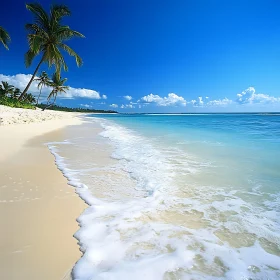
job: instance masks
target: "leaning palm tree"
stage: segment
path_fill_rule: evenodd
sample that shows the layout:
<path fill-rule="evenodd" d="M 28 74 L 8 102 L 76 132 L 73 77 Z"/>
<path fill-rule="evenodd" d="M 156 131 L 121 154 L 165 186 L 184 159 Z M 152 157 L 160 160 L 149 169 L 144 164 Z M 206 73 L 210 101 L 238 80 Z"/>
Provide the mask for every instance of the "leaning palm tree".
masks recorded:
<path fill-rule="evenodd" d="M 54 105 L 57 97 L 57 93 L 62 93 L 63 91 L 65 94 L 67 89 L 68 91 L 69 87 L 64 85 L 64 84 L 67 80 L 67 78 L 61 79 L 60 75 L 61 74 L 57 72 L 53 74 L 51 83 L 49 85 L 53 88 L 49 95 L 47 99 L 47 105 L 43 110 L 43 111 L 48 108 Z M 52 97 L 54 98 L 52 103 L 50 104 L 49 104 Z"/>
<path fill-rule="evenodd" d="M 1 96 L 5 96 L 12 95 L 14 91 L 14 86 L 11 85 L 10 86 L 8 82 L 4 81 L 2 81 L 2 85 L 0 85 L 0 88 Z"/>
<path fill-rule="evenodd" d="M 29 82 L 20 97 L 21 100 L 26 93 L 35 77 L 35 76 L 43 62 L 47 63 L 50 68 L 53 64 L 56 68 L 56 72 L 60 72 L 62 67 L 66 72 L 68 69 L 61 51 L 62 50 L 66 51 L 71 56 L 75 58 L 77 66 L 82 66 L 82 60 L 78 54 L 74 50 L 63 42 L 74 37 L 85 37 L 81 33 L 71 30 L 69 26 L 63 25 L 61 23 L 62 17 L 71 15 L 69 8 L 64 5 L 53 5 L 50 10 L 50 14 L 47 13 L 39 3 L 26 4 L 27 9 L 32 12 L 35 18 L 35 22 L 30 24 L 26 24 L 26 29 L 31 32 L 28 36 L 29 49 L 25 55 L 25 63 L 28 68 L 36 56 L 41 54 L 41 58 Z"/>
<path fill-rule="evenodd" d="M 7 45 L 8 45 L 8 44 L 11 40 L 11 39 L 8 33 L 4 28 L 0 26 L 0 41 L 7 50 L 9 49 Z"/>
<path fill-rule="evenodd" d="M 40 96 L 41 96 L 41 92 L 43 87 L 45 86 L 49 86 L 51 81 L 50 80 L 49 76 L 48 75 L 44 70 L 39 77 L 34 80 L 39 81 L 38 85 L 38 89 L 40 89 L 40 92 L 37 99 L 36 105 L 38 105 Z"/>

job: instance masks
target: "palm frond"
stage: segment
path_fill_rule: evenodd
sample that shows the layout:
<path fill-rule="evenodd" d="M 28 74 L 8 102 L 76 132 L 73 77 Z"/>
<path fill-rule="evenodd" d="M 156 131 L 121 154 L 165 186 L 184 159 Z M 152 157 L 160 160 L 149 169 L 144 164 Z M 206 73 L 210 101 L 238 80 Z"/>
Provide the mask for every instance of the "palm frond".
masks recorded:
<path fill-rule="evenodd" d="M 56 68 L 56 72 L 59 72 L 59 74 L 62 67 L 64 69 L 64 71 L 68 71 L 68 66 L 67 66 L 63 56 L 56 45 L 51 45 L 49 46 L 50 48 L 51 55 L 52 57 L 51 64 L 54 64 Z"/>
<path fill-rule="evenodd" d="M 28 37 L 28 42 L 30 50 L 33 50 L 31 51 L 35 54 L 38 54 L 42 48 L 44 43 L 44 37 L 41 36 L 36 34 L 29 34 Z"/>
<path fill-rule="evenodd" d="M 48 30 L 49 28 L 49 19 L 48 15 L 44 9 L 41 4 L 37 3 L 33 3 L 29 4 L 26 4 L 26 8 L 34 14 L 35 19 L 35 23 L 41 27 Z"/>
<path fill-rule="evenodd" d="M 69 26 L 59 26 L 59 27 L 56 31 L 56 35 L 61 41 L 66 40 L 68 40 L 74 37 L 86 38 L 85 37 L 85 36 L 79 32 L 74 30 L 71 30 Z"/>
<path fill-rule="evenodd" d="M 37 34 L 42 36 L 43 37 L 48 38 L 49 36 L 47 32 L 37 24 L 31 24 L 29 23 L 25 25 L 26 30 L 27 30 L 31 32 L 33 33 L 31 34 Z"/>
<path fill-rule="evenodd" d="M 63 43 L 61 43 L 60 42 L 59 47 L 66 51 L 69 55 L 74 57 L 76 61 L 77 66 L 79 67 L 81 66 L 83 62 L 80 56 L 71 48 L 67 45 Z"/>
<path fill-rule="evenodd" d="M 50 79 L 48 75 L 45 71 L 42 71 L 41 75 L 38 77 L 34 79 L 34 80 L 39 82 L 37 88 L 38 86 L 38 89 L 42 88 L 44 86 L 49 86 L 50 84 Z"/>
<path fill-rule="evenodd" d="M 32 63 L 32 62 L 34 59 L 36 55 L 37 54 L 32 51 L 32 50 L 28 50 L 25 55 L 25 59 L 24 59 L 26 67 L 29 67 Z"/>
<path fill-rule="evenodd" d="M 4 28 L 0 26 L 0 41 L 7 50 L 9 49 L 7 45 L 8 45 L 8 44 L 11 40 L 11 39 L 8 33 Z"/>
<path fill-rule="evenodd" d="M 60 21 L 62 17 L 66 16 L 70 16 L 71 14 L 70 10 L 69 9 L 66 5 L 52 5 L 51 7 L 50 16 L 50 20 L 51 24 L 53 24 Z"/>

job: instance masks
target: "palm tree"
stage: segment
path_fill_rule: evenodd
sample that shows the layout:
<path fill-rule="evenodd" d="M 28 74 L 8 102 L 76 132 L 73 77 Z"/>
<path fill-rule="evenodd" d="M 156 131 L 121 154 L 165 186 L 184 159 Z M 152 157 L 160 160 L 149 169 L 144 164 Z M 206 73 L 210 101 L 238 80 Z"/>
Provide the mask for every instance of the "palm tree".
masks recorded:
<path fill-rule="evenodd" d="M 41 93 L 43 87 L 46 86 L 50 85 L 50 79 L 48 75 L 44 70 L 39 77 L 34 80 L 39 81 L 38 85 L 38 89 L 40 89 L 40 92 L 37 99 L 36 105 L 38 105 L 39 100 Z"/>
<path fill-rule="evenodd" d="M 35 97 L 30 93 L 27 93 L 25 96 L 24 101 L 30 103 L 35 103 L 36 101 Z"/>
<path fill-rule="evenodd" d="M 28 68 L 36 56 L 41 54 L 41 58 L 29 82 L 20 97 L 20 100 L 25 95 L 41 65 L 43 62 L 47 63 L 50 68 L 53 64 L 56 68 L 56 72 L 60 72 L 62 67 L 66 72 L 68 69 L 61 51 L 62 50 L 66 51 L 71 56 L 75 58 L 77 66 L 82 66 L 82 60 L 78 54 L 74 50 L 63 42 L 74 37 L 85 37 L 81 33 L 71 30 L 69 26 L 63 25 L 61 23 L 62 17 L 71 15 L 69 8 L 64 5 L 55 5 L 51 6 L 50 12 L 49 16 L 48 14 L 39 3 L 26 4 L 27 9 L 32 12 L 35 18 L 35 22 L 30 24 L 26 24 L 26 29 L 31 32 L 28 36 L 29 49 L 25 55 L 25 63 Z"/>
<path fill-rule="evenodd" d="M 12 95 L 14 91 L 14 86 L 10 85 L 9 84 L 8 82 L 4 81 L 2 81 L 2 85 L 0 85 L 0 92 L 1 96 L 8 96 L 9 94 Z"/>
<path fill-rule="evenodd" d="M 43 110 L 43 111 L 48 108 L 54 105 L 56 100 L 57 96 L 58 93 L 62 93 L 63 91 L 65 94 L 67 89 L 68 91 L 69 87 L 64 85 L 64 84 L 67 80 L 67 78 L 61 79 L 60 75 L 61 74 L 57 72 L 53 74 L 51 83 L 50 84 L 51 87 L 53 88 L 47 99 L 49 104 L 50 101 L 53 96 L 54 98 L 53 102 L 49 105 L 46 106 Z"/>
<path fill-rule="evenodd" d="M 8 46 L 7 45 L 11 40 L 11 39 L 9 35 L 6 30 L 2 27 L 0 25 L 0 41 L 7 50 L 9 50 Z"/>
<path fill-rule="evenodd" d="M 18 99 L 18 97 L 19 97 L 21 92 L 19 88 L 15 88 L 12 94 L 11 93 L 11 98 Z"/>

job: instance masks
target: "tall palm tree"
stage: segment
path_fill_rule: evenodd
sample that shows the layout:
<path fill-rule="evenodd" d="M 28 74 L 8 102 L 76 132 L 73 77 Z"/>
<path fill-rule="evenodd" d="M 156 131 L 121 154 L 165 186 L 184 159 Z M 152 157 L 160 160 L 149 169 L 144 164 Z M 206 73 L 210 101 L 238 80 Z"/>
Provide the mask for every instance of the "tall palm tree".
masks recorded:
<path fill-rule="evenodd" d="M 0 85 L 0 90 L 1 96 L 5 96 L 12 95 L 14 91 L 14 86 L 10 85 L 9 84 L 8 82 L 4 81 L 2 81 L 2 85 Z"/>
<path fill-rule="evenodd" d="M 0 26 L 0 41 L 7 50 L 9 50 L 8 45 L 7 47 L 8 43 L 12 40 L 11 39 L 8 33 L 4 28 Z"/>
<path fill-rule="evenodd" d="M 40 96 L 41 96 L 41 92 L 43 87 L 46 86 L 50 85 L 50 79 L 48 75 L 44 70 L 39 77 L 34 80 L 39 81 L 38 85 L 38 89 L 40 89 L 40 92 L 37 99 L 36 105 L 38 105 Z"/>
<path fill-rule="evenodd" d="M 32 12 L 35 18 L 35 22 L 30 24 L 26 24 L 26 29 L 31 32 L 28 36 L 29 49 L 25 55 L 25 63 L 28 68 L 36 56 L 41 54 L 41 58 L 29 82 L 20 97 L 20 100 L 25 95 L 41 65 L 43 62 L 47 63 L 50 68 L 53 64 L 56 68 L 56 72 L 60 72 L 62 67 L 66 72 L 68 69 L 61 51 L 63 50 L 75 58 L 77 66 L 82 66 L 82 60 L 78 54 L 74 50 L 63 42 L 74 37 L 85 37 L 81 33 L 71 30 L 69 26 L 63 25 L 61 23 L 62 17 L 71 15 L 69 8 L 64 5 L 53 5 L 50 10 L 50 14 L 47 13 L 39 3 L 26 4 L 27 9 Z"/>
<path fill-rule="evenodd" d="M 57 96 L 58 93 L 62 93 L 63 91 L 65 94 L 67 89 L 68 91 L 69 87 L 64 85 L 64 84 L 67 80 L 67 78 L 61 79 L 60 75 L 61 74 L 57 72 L 53 74 L 51 83 L 50 84 L 51 87 L 53 88 L 47 99 L 48 100 L 48 104 L 43 110 L 43 111 L 48 108 L 54 105 L 56 100 Z M 49 103 L 52 97 L 55 99 L 53 101 L 50 105 Z"/>

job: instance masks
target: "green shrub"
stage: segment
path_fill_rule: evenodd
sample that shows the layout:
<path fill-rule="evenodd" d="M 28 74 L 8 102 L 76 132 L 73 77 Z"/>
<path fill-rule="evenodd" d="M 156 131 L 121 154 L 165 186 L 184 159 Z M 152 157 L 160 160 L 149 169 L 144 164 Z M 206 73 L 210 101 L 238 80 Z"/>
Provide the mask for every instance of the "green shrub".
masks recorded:
<path fill-rule="evenodd" d="M 0 97 L 0 105 L 3 105 L 16 108 L 33 109 L 35 109 L 35 106 L 29 103 L 24 102 L 14 98 L 9 98 L 11 97 L 3 96 L 5 97 Z"/>

